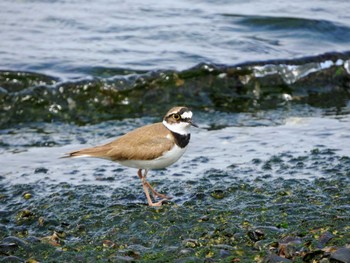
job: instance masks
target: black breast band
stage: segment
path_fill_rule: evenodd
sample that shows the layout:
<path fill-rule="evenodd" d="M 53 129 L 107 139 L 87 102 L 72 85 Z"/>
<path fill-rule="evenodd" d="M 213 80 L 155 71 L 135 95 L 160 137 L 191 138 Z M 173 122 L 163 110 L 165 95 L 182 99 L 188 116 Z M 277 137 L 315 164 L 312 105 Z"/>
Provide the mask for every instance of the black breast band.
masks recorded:
<path fill-rule="evenodd" d="M 189 142 L 190 138 L 190 134 L 183 135 L 173 132 L 172 133 L 175 139 L 175 143 L 181 148 L 183 148 L 187 146 Z"/>

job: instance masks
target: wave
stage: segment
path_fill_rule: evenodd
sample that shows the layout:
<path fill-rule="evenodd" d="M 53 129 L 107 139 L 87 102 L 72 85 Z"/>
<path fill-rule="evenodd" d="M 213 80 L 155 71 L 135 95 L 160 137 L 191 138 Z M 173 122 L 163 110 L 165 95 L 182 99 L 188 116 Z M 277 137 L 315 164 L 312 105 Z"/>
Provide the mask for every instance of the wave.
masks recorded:
<path fill-rule="evenodd" d="M 34 122 L 73 122 L 77 124 L 96 123 L 107 120 L 120 119 L 137 116 L 141 114 L 157 115 L 172 105 L 178 104 L 187 105 L 193 108 L 205 111 L 213 110 L 229 112 L 251 112 L 276 108 L 288 103 L 293 105 L 303 103 L 316 107 L 327 108 L 331 107 L 340 108 L 347 107 L 350 96 L 350 52 L 342 53 L 328 53 L 316 56 L 290 60 L 274 60 L 258 62 L 249 62 L 232 66 L 208 64 L 203 63 L 183 71 L 168 70 L 148 71 L 139 71 L 127 69 L 105 68 L 98 67 L 86 69 L 91 75 L 87 78 L 76 80 L 62 80 L 56 77 L 32 72 L 10 71 L 4 70 L 0 71 L 0 127 L 4 128 L 21 123 Z"/>

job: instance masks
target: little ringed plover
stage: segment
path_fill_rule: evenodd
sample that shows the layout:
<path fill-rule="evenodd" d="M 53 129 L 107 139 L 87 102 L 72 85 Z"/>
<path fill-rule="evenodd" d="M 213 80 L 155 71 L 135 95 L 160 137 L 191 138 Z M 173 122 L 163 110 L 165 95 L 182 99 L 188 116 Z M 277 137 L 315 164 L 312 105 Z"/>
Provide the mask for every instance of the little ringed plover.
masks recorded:
<path fill-rule="evenodd" d="M 127 133 L 111 142 L 104 145 L 83 149 L 68 153 L 64 158 L 90 157 L 106 159 L 113 161 L 125 166 L 138 169 L 138 175 L 142 182 L 143 187 L 149 206 L 161 206 L 163 201 L 170 198 L 155 191 L 146 178 L 149 169 L 161 169 L 169 166 L 177 161 L 184 153 L 188 145 L 190 138 L 190 126 L 199 127 L 192 122 L 192 112 L 186 107 L 174 107 L 168 111 L 164 117 L 162 122 L 152 124 L 141 127 Z M 163 198 L 160 201 L 153 203 L 149 193 L 148 189 L 152 192 L 153 196 Z"/>

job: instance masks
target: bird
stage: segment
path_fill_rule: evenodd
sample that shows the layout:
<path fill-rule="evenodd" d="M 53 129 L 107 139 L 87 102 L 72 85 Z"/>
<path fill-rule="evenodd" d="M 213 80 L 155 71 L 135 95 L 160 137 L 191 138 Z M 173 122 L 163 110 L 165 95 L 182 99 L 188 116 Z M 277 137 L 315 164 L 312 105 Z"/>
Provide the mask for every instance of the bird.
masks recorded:
<path fill-rule="evenodd" d="M 162 122 L 154 123 L 137 128 L 125 134 L 106 144 L 94 147 L 79 150 L 67 153 L 63 158 L 68 158 L 89 157 L 105 159 L 116 162 L 123 166 L 134 168 L 138 169 L 137 174 L 141 181 L 147 199 L 148 205 L 154 207 L 162 205 L 164 201 L 172 199 L 164 194 L 157 193 L 147 180 L 147 175 L 149 170 L 166 168 L 176 162 L 183 155 L 187 148 L 190 140 L 190 126 L 199 127 L 192 120 L 193 113 L 190 109 L 184 106 L 177 106 L 170 109 L 163 118 Z M 148 190 L 152 192 L 155 202 L 153 202 Z M 156 203 L 156 197 L 162 199 Z"/>

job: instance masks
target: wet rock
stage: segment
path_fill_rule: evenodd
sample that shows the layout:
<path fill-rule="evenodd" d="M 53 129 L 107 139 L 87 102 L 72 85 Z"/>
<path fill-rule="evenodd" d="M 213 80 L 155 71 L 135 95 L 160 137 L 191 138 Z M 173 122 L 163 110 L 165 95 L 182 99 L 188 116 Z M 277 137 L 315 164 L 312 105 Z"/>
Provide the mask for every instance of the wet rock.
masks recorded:
<path fill-rule="evenodd" d="M 324 251 L 320 250 L 314 250 L 316 251 L 311 251 L 306 253 L 303 257 L 303 261 L 306 262 L 319 262 L 323 257 L 325 253 Z"/>
<path fill-rule="evenodd" d="M 19 248 L 19 246 L 17 244 L 13 243 L 0 243 L 0 254 L 2 254 L 6 255 L 11 254 Z"/>
<path fill-rule="evenodd" d="M 265 235 L 265 234 L 262 230 L 258 229 L 249 231 L 248 232 L 247 234 L 248 236 L 252 241 L 256 242 L 260 240 L 264 239 Z"/>
<path fill-rule="evenodd" d="M 191 248 L 183 248 L 181 249 L 177 252 L 181 255 L 190 255 L 195 254 L 195 250 Z"/>
<path fill-rule="evenodd" d="M 321 248 L 320 249 L 324 247 L 333 237 L 333 235 L 329 232 L 328 231 L 324 233 L 319 237 L 317 245 L 317 248 Z"/>
<path fill-rule="evenodd" d="M 279 255 L 272 254 L 268 256 L 267 256 L 263 262 L 266 263 L 292 263 L 292 261 L 286 258 L 278 256 Z"/>
<path fill-rule="evenodd" d="M 194 239 L 186 239 L 183 241 L 183 245 L 187 248 L 195 248 L 200 246 L 200 242 L 199 244 L 198 240 Z"/>
<path fill-rule="evenodd" d="M 139 252 L 129 248 L 124 250 L 119 250 L 118 253 L 121 256 L 125 257 L 129 257 L 135 260 L 138 259 L 140 259 L 140 254 Z"/>
<path fill-rule="evenodd" d="M 198 220 L 198 222 L 204 222 L 209 221 L 210 217 L 209 219 L 209 216 L 205 215 L 203 216 L 201 216 Z"/>
<path fill-rule="evenodd" d="M 330 258 L 331 262 L 348 263 L 350 263 L 350 249 L 345 247 L 341 248 L 338 249 L 338 250 L 333 253 L 332 253 Z"/>
<path fill-rule="evenodd" d="M 127 256 L 116 256 L 115 258 L 115 262 L 119 262 L 123 263 L 128 262 L 136 262 L 136 261 L 133 257 Z"/>
<path fill-rule="evenodd" d="M 55 231 L 54 232 L 52 235 L 48 236 L 46 236 L 42 238 L 41 239 L 42 242 L 50 244 L 50 245 L 58 247 L 62 245 L 60 244 L 63 243 L 63 240 L 60 238 L 64 237 L 64 234 L 61 234 Z"/>
<path fill-rule="evenodd" d="M 7 226 L 5 225 L 0 225 L 0 239 L 1 239 L 9 235 L 9 231 Z M 6 224 L 8 224 L 9 220 L 6 220 L 5 216 L 4 218 L 1 218 L 2 214 L 1 212 L 0 214 L 0 222 Z"/>
<path fill-rule="evenodd" d="M 181 236 L 183 233 L 183 231 L 177 226 L 170 226 L 164 233 L 164 235 L 161 241 L 163 245 L 164 244 L 169 245 L 178 243 L 180 240 Z"/>
<path fill-rule="evenodd" d="M 40 168 L 36 168 L 34 172 L 35 174 L 42 173 L 46 174 L 48 171 L 48 169 L 44 167 L 38 167 Z"/>
<path fill-rule="evenodd" d="M 178 263 L 187 263 L 189 262 L 194 263 L 201 262 L 203 261 L 195 257 L 185 257 L 187 258 L 178 259 L 173 262 Z"/>
<path fill-rule="evenodd" d="M 41 242 L 40 238 L 33 236 L 29 236 L 24 240 L 30 244 L 39 243 Z"/>
<path fill-rule="evenodd" d="M 5 238 L 0 242 L 3 244 L 14 244 L 18 247 L 26 248 L 27 246 L 26 242 L 17 237 L 11 236 Z"/>
<path fill-rule="evenodd" d="M 218 189 L 213 191 L 209 194 L 215 199 L 223 199 L 225 196 L 225 191 L 220 189 Z"/>
<path fill-rule="evenodd" d="M 32 194 L 30 193 L 24 193 L 23 196 L 23 198 L 27 200 L 31 198 L 32 196 Z"/>
<path fill-rule="evenodd" d="M 4 98 L 8 93 L 9 92 L 5 89 L 1 87 L 0 88 L 0 98 Z"/>
<path fill-rule="evenodd" d="M 151 249 L 147 247 L 137 244 L 132 244 L 134 245 L 129 245 L 128 248 L 129 251 L 132 251 L 132 254 L 127 254 L 125 255 L 131 256 L 138 259 L 140 258 L 142 254 L 149 252 Z"/>
<path fill-rule="evenodd" d="M 296 255 L 298 255 L 303 248 L 302 245 L 302 241 L 301 239 L 297 237 L 287 236 L 279 242 L 278 247 L 278 254 L 279 256 L 283 256 L 287 258 L 292 258 Z"/>
<path fill-rule="evenodd" d="M 224 249 L 220 249 L 220 250 L 219 254 L 221 258 L 226 258 L 230 256 L 231 255 L 230 251 Z"/>
<path fill-rule="evenodd" d="M 266 240 L 260 240 L 254 243 L 254 248 L 255 248 L 260 251 L 270 250 L 271 252 L 271 249 L 275 248 L 275 244 L 273 242 L 271 245 L 271 242 L 272 241 L 264 239 Z"/>
<path fill-rule="evenodd" d="M 26 222 L 28 222 L 34 220 L 35 216 L 34 213 L 29 210 L 25 209 L 23 210 L 18 212 L 16 216 L 17 222 L 18 224 L 22 224 Z"/>
<path fill-rule="evenodd" d="M 102 246 L 106 248 L 115 248 L 116 246 L 116 244 L 110 240 L 105 240 L 102 242 Z"/>
<path fill-rule="evenodd" d="M 220 244 L 218 245 L 213 245 L 213 248 L 217 248 L 218 249 L 230 251 L 234 250 L 234 247 L 233 247 L 229 245 L 224 244 Z"/>
<path fill-rule="evenodd" d="M 3 263 L 22 263 L 26 261 L 18 257 L 14 256 L 6 256 L 8 257 L 4 257 L 0 259 L 0 262 Z"/>
<path fill-rule="evenodd" d="M 234 232 L 233 238 L 238 241 L 242 241 L 245 240 L 247 235 L 245 233 L 241 232 L 236 232 L 235 234 Z"/>

